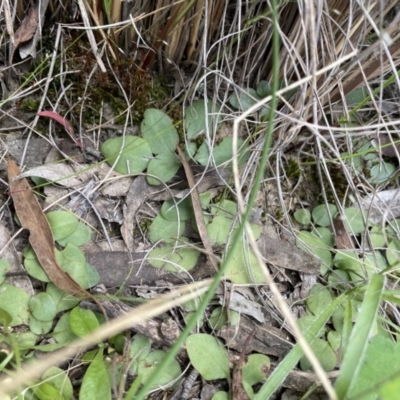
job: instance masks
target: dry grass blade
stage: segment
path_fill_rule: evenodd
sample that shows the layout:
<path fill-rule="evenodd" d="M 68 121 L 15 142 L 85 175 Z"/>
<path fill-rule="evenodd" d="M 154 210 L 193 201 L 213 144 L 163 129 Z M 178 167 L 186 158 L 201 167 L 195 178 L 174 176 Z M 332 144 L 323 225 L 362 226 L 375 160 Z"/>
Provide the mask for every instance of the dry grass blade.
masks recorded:
<path fill-rule="evenodd" d="M 218 271 L 218 267 L 207 232 L 206 227 L 204 221 L 204 216 L 201 205 L 199 194 L 197 190 L 196 183 L 194 179 L 193 173 L 181 149 L 177 145 L 178 156 L 183 165 L 188 182 L 195 216 L 196 223 L 199 231 L 200 236 L 209 259 L 215 271 Z"/>

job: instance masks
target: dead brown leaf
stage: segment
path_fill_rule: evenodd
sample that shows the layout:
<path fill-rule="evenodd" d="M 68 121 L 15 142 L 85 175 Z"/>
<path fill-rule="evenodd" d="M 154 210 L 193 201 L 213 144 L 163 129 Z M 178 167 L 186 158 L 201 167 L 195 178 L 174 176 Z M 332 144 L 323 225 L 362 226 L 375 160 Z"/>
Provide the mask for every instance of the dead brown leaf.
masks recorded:
<path fill-rule="evenodd" d="M 339 216 L 335 218 L 334 222 L 335 240 L 335 244 L 337 249 L 353 249 L 354 245 L 352 240 L 344 225 L 342 218 Z"/>
<path fill-rule="evenodd" d="M 9 64 L 12 65 L 12 61 L 16 50 L 22 43 L 26 42 L 32 38 L 36 31 L 38 25 L 39 19 L 38 9 L 35 7 L 30 7 L 27 12 L 27 13 L 20 26 L 15 33 L 14 38 L 14 42 L 12 46 L 12 50 L 10 54 Z"/>
<path fill-rule="evenodd" d="M 93 296 L 85 290 L 70 277 L 57 263 L 54 250 L 55 246 L 51 229 L 47 219 L 37 199 L 32 191 L 28 182 L 26 179 L 15 179 L 22 172 L 15 162 L 10 159 L 8 161 L 8 175 L 10 191 L 14 204 L 17 215 L 23 228 L 30 231 L 29 241 L 37 257 L 39 262 L 51 281 L 62 290 L 69 294 L 81 297 L 93 299 Z"/>

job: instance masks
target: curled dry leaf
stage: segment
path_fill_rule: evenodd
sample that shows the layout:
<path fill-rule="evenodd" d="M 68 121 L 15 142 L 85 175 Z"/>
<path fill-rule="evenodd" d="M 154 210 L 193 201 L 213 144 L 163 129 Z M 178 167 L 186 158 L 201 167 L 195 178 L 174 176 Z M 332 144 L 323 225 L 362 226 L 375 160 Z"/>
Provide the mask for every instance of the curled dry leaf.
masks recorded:
<path fill-rule="evenodd" d="M 39 262 L 51 281 L 62 290 L 69 294 L 81 297 L 93 299 L 93 296 L 76 283 L 57 263 L 54 250 L 55 246 L 51 229 L 47 219 L 37 199 L 32 191 L 28 182 L 26 179 L 14 179 L 21 173 L 20 169 L 15 162 L 10 159 L 8 161 L 8 174 L 10 191 L 14 204 L 17 215 L 23 228 L 30 231 L 29 241 L 36 255 Z"/>
<path fill-rule="evenodd" d="M 36 7 L 30 7 L 27 13 L 20 26 L 15 33 L 14 37 L 14 41 L 10 55 L 9 63 L 12 64 L 13 57 L 16 50 L 21 44 L 31 39 L 35 33 L 37 28 L 39 19 L 38 15 L 38 11 Z"/>
<path fill-rule="evenodd" d="M 81 142 L 77 139 L 74 133 L 74 130 L 72 126 L 69 121 L 56 112 L 50 111 L 42 111 L 37 114 L 39 116 L 47 117 L 52 119 L 64 126 L 65 129 L 71 138 L 80 149 L 83 150 L 83 146 Z"/>

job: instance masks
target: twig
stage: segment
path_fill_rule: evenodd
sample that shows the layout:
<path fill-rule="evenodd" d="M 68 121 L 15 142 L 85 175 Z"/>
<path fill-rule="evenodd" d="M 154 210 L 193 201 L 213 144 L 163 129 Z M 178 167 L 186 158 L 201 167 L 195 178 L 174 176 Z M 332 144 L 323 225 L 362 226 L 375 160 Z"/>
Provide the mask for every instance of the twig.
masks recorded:
<path fill-rule="evenodd" d="M 183 153 L 179 146 L 177 146 L 177 150 L 179 158 L 183 165 L 188 182 L 195 216 L 196 223 L 198 228 L 200 237 L 207 253 L 207 256 L 215 271 L 218 271 L 218 264 L 212 248 L 211 243 L 209 239 L 204 221 L 204 217 L 201 205 L 199 194 L 196 185 L 192 170 Z"/>

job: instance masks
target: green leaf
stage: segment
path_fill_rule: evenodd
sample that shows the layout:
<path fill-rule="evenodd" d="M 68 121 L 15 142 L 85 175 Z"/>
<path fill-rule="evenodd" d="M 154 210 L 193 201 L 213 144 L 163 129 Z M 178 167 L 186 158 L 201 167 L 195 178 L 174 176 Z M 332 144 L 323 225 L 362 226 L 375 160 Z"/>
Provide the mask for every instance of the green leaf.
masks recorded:
<path fill-rule="evenodd" d="M 347 345 L 341 367 L 340 374 L 335 383 L 335 387 L 339 400 L 344 399 L 347 395 L 350 388 L 358 378 L 359 372 L 365 358 L 368 338 L 369 337 L 378 312 L 381 297 L 385 284 L 385 277 L 376 273 L 371 279 L 367 287 L 359 316 L 358 317 L 350 337 L 349 343 Z"/>
<path fill-rule="evenodd" d="M 358 377 L 354 382 L 349 391 L 348 397 L 359 400 L 375 400 L 378 396 L 380 390 L 379 385 L 389 378 L 400 373 L 400 344 L 381 336 L 374 336 L 367 345 L 365 356 L 362 364 L 360 360 L 360 369 Z"/>
<path fill-rule="evenodd" d="M 79 337 L 83 337 L 87 335 L 92 332 L 99 327 L 99 323 L 93 311 L 83 309 L 79 307 L 75 307 L 70 313 L 69 321 L 71 329 L 74 334 Z"/>
<path fill-rule="evenodd" d="M 50 282 L 50 280 L 38 261 L 35 253 L 30 245 L 29 245 L 24 248 L 23 252 L 24 260 L 24 266 L 28 274 L 32 277 L 40 281 L 45 282 Z"/>
<path fill-rule="evenodd" d="M 393 239 L 389 244 L 386 251 L 386 257 L 389 265 L 392 266 L 396 265 L 396 264 L 400 263 L 400 240 L 397 239 Z"/>
<path fill-rule="evenodd" d="M 71 342 L 77 339 L 78 338 L 73 332 L 71 328 L 70 321 L 70 312 L 63 314 L 57 323 L 51 335 L 58 343 L 62 344 L 66 344 Z"/>
<path fill-rule="evenodd" d="M 322 239 L 315 236 L 311 233 L 307 231 L 300 231 L 297 235 L 296 244 L 298 248 L 307 252 L 307 250 L 311 251 L 313 254 L 321 260 L 325 267 L 330 268 L 332 265 L 332 259 L 331 248 L 324 243 Z"/>
<path fill-rule="evenodd" d="M 24 331 L 26 332 L 17 332 L 13 335 L 16 342 L 18 346 L 21 350 L 29 349 L 33 348 L 38 341 L 39 340 L 38 336 L 34 334 L 35 333 L 28 331 Z"/>
<path fill-rule="evenodd" d="M 363 86 L 355 89 L 349 93 L 345 96 L 347 105 L 356 105 L 360 103 L 368 96 L 368 92 L 366 88 L 366 87 Z"/>
<path fill-rule="evenodd" d="M 185 221 L 189 219 L 193 216 L 193 209 L 191 199 L 189 195 L 182 200 L 177 198 L 168 200 L 164 202 L 161 208 L 160 212 L 163 218 L 169 221 L 178 221 L 178 214 L 181 221 Z"/>
<path fill-rule="evenodd" d="M 229 400 L 230 398 L 229 394 L 227 392 L 223 391 L 217 391 L 213 396 L 211 400 Z"/>
<path fill-rule="evenodd" d="M 312 234 L 317 237 L 321 239 L 329 248 L 333 248 L 334 246 L 335 238 L 332 232 L 329 228 L 323 227 L 317 227 L 312 230 Z"/>
<path fill-rule="evenodd" d="M 341 344 L 342 338 L 340 333 L 336 331 L 330 331 L 327 336 L 328 341 L 334 351 L 336 351 L 340 348 Z"/>
<path fill-rule="evenodd" d="M 233 138 L 231 137 L 225 137 L 221 143 L 213 148 L 212 154 L 214 159 L 212 165 L 219 166 L 228 162 L 228 167 L 231 163 L 233 155 L 232 146 Z M 207 142 L 203 142 L 203 143 L 198 150 L 194 159 L 203 165 L 208 165 L 209 161 L 210 155 Z M 238 140 L 238 155 L 239 159 L 238 162 L 239 166 L 243 165 L 249 158 L 250 154 L 247 150 L 247 146 L 243 140 Z"/>
<path fill-rule="evenodd" d="M 310 346 L 315 355 L 321 364 L 322 368 L 327 372 L 332 371 L 335 367 L 337 362 L 335 353 L 329 343 L 321 339 L 316 338 L 311 342 Z M 300 361 L 300 366 L 303 371 L 311 370 L 312 368 L 311 364 L 307 358 L 304 355 Z"/>
<path fill-rule="evenodd" d="M 142 137 L 147 141 L 151 149 L 154 154 L 170 153 L 175 152 L 176 146 L 179 140 L 179 136 L 177 131 L 173 124 L 172 120 L 162 111 L 150 108 L 145 111 L 143 120 L 141 126 Z"/>
<path fill-rule="evenodd" d="M 151 352 L 146 358 L 139 361 L 138 368 L 138 375 L 141 379 L 141 381 L 144 385 L 147 382 L 157 368 L 159 363 L 166 357 L 166 352 L 160 350 L 156 350 Z M 168 365 L 168 368 L 163 370 L 161 374 L 158 378 L 156 382 L 155 381 L 151 388 L 158 388 L 159 386 L 163 386 L 178 378 L 182 372 L 180 365 L 176 360 L 172 360 Z"/>
<path fill-rule="evenodd" d="M 321 284 L 316 284 L 310 289 L 309 294 L 306 300 L 306 304 L 307 310 L 316 316 L 321 315 L 332 301 L 332 296 L 330 292 L 326 287 Z"/>
<path fill-rule="evenodd" d="M 373 166 L 370 171 L 370 177 L 369 181 L 372 183 L 377 184 L 385 183 L 394 173 L 396 169 L 396 168 L 392 163 L 384 162 L 380 162 L 380 163 Z"/>
<path fill-rule="evenodd" d="M 160 212 L 163 217 L 164 218 L 169 221 L 178 221 L 178 213 L 180 221 L 186 221 L 194 216 L 192 201 L 191 196 L 186 196 L 183 200 L 177 198 L 164 201 Z M 205 192 L 200 195 L 200 202 L 202 207 L 205 208 L 210 204 L 211 195 L 210 192 Z"/>
<path fill-rule="evenodd" d="M 158 155 L 150 161 L 147 170 L 147 182 L 151 185 L 157 186 L 161 184 L 167 182 L 173 178 L 178 170 L 180 168 L 181 164 L 176 154 L 171 152 L 165 152 Z"/>
<path fill-rule="evenodd" d="M 183 234 L 184 230 L 184 223 L 182 220 L 179 224 L 177 221 L 169 221 L 165 219 L 159 214 L 154 219 L 149 229 L 149 239 L 154 243 L 160 240 L 164 241 L 166 243 L 170 243 L 174 242 Z"/>
<path fill-rule="evenodd" d="M 248 358 L 247 362 L 243 366 L 242 371 L 242 375 L 243 381 L 252 386 L 258 383 L 265 381 L 267 375 L 268 375 L 270 367 L 270 359 L 266 355 L 260 354 L 251 354 Z"/>
<path fill-rule="evenodd" d="M 183 270 L 189 271 L 196 266 L 200 253 L 195 248 L 187 247 L 183 244 L 178 244 L 175 246 L 168 245 L 154 248 L 148 255 L 148 260 L 151 265 L 157 268 L 172 272 L 183 272 Z M 179 241 L 189 241 L 185 238 L 181 237 Z"/>
<path fill-rule="evenodd" d="M 218 306 L 212 312 L 208 320 L 209 326 L 214 330 L 219 330 L 228 323 L 228 312 L 229 314 L 229 323 L 231 327 L 237 325 L 240 319 L 240 314 L 236 311 L 228 309 Z"/>
<path fill-rule="evenodd" d="M 10 325 L 11 327 L 24 324 L 28 326 L 29 308 L 28 303 L 29 305 L 30 296 L 24 291 L 12 285 L 6 284 L 2 284 L 0 287 L 0 302 L 1 308 L 7 312 L 12 318 Z"/>
<path fill-rule="evenodd" d="M 334 265 L 338 268 L 344 271 L 359 271 L 362 264 L 362 262 L 358 257 L 357 253 L 355 251 L 351 250 L 337 250 L 337 252 L 334 257 L 333 262 Z"/>
<path fill-rule="evenodd" d="M 111 167 L 118 158 L 118 161 L 114 167 L 116 171 L 124 175 L 129 174 L 137 174 L 143 172 L 147 167 L 149 162 L 153 157 L 153 155 L 149 145 L 144 139 L 134 136 L 127 136 L 123 137 L 112 138 L 103 143 L 101 147 L 101 151 L 108 163 Z"/>
<path fill-rule="evenodd" d="M 383 228 L 380 226 L 373 226 L 370 231 L 370 238 L 373 248 L 380 248 L 385 246 L 386 244 L 387 235 Z"/>
<path fill-rule="evenodd" d="M 64 292 L 52 283 L 48 283 L 46 289 L 46 293 L 51 296 L 56 306 L 57 313 L 71 309 L 79 304 L 80 300 L 73 296 Z"/>
<path fill-rule="evenodd" d="M 381 397 L 382 400 L 396 400 L 398 399 L 398 395 L 400 392 L 400 374 L 399 374 L 393 379 L 392 379 L 388 382 L 387 382 L 380 388 L 379 393 Z"/>
<path fill-rule="evenodd" d="M 331 222 L 330 215 L 333 221 L 337 212 L 337 208 L 335 205 L 331 204 L 321 204 L 314 208 L 312 212 L 312 217 L 315 224 L 324 227 L 330 226 Z"/>
<path fill-rule="evenodd" d="M 299 223 L 303 225 L 309 225 L 311 222 L 311 214 L 309 210 L 305 209 L 300 209 L 295 211 L 294 216 L 295 220 Z"/>
<path fill-rule="evenodd" d="M 345 282 L 350 282 L 350 278 L 349 274 L 345 271 L 339 270 L 335 270 L 330 273 L 328 277 L 328 282 L 330 287 L 335 288 L 341 290 L 346 290 L 349 286 L 345 284 L 347 283 Z"/>
<path fill-rule="evenodd" d="M 155 154 L 170 153 L 174 153 L 177 144 L 179 140 L 178 132 L 174 126 L 171 118 L 166 114 L 161 111 L 154 108 L 148 108 L 144 113 L 144 117 L 141 126 L 142 135 L 149 145 L 151 150 Z"/>
<path fill-rule="evenodd" d="M 57 240 L 63 239 L 71 235 L 77 228 L 79 222 L 73 213 L 65 211 L 53 211 L 46 214 L 49 223 L 53 233 L 54 240 L 59 241 Z"/>
<path fill-rule="evenodd" d="M 228 353 L 226 349 L 217 339 L 210 335 L 206 334 L 193 334 L 186 339 L 186 347 L 190 361 L 194 367 L 201 375 L 206 380 L 226 379 L 230 377 L 229 369 L 229 364 Z"/>
<path fill-rule="evenodd" d="M 83 378 L 83 379 L 79 394 L 79 400 L 90 400 L 94 399 L 111 400 L 111 387 L 109 378 L 103 359 L 103 348 L 100 348 L 92 362 L 90 364 Z"/>
<path fill-rule="evenodd" d="M 38 385 L 38 386 L 34 388 L 34 393 L 36 397 L 40 400 L 65 400 L 65 397 L 51 384 L 47 382 L 45 382 Z"/>
<path fill-rule="evenodd" d="M 241 111 L 245 111 L 252 107 L 254 105 L 261 99 L 260 97 L 254 89 L 248 88 L 250 89 L 240 90 L 238 94 L 235 93 L 230 97 L 229 102 L 230 103 L 232 107 Z"/>
<path fill-rule="evenodd" d="M 257 91 L 257 95 L 261 98 L 264 98 L 270 95 L 272 92 L 271 86 L 269 85 L 267 81 L 263 80 L 261 80 L 257 86 L 256 93 Z"/>
<path fill-rule="evenodd" d="M 56 241 L 60 244 L 60 245 L 64 247 L 69 243 L 79 247 L 85 244 L 91 240 L 92 232 L 92 230 L 85 224 L 81 222 L 79 222 L 75 231 L 68 236 L 62 239 Z"/>
<path fill-rule="evenodd" d="M 211 206 L 211 213 L 215 216 L 224 216 L 232 219 L 236 216 L 237 212 L 237 205 L 234 201 L 224 199 L 216 203 Z"/>
<path fill-rule="evenodd" d="M 52 297 L 48 293 L 42 292 L 38 293 L 31 297 L 29 304 L 30 310 L 34 318 L 40 321 L 45 322 L 52 321 L 55 317 L 57 313 L 56 305 Z"/>
<path fill-rule="evenodd" d="M 2 325 L 4 329 L 7 329 L 10 325 L 12 321 L 12 317 L 7 311 L 2 308 L 0 308 L 0 325 Z"/>
<path fill-rule="evenodd" d="M 90 275 L 94 272 L 87 269 L 93 269 L 91 266 L 87 267 L 86 259 L 84 253 L 76 246 L 70 243 L 68 243 L 64 250 L 60 252 L 56 251 L 56 257 L 58 262 L 62 269 L 68 273 L 75 281 L 85 289 L 95 285 L 98 281 L 99 277 L 98 274 L 94 273 L 95 283 Z"/>
<path fill-rule="evenodd" d="M 187 137 L 189 140 L 201 133 L 204 133 L 207 127 L 206 120 L 208 123 L 209 131 L 213 131 L 214 126 L 216 126 L 220 119 L 220 108 L 207 99 L 206 103 L 203 99 L 195 102 L 190 106 L 186 108 L 184 121 Z"/>
<path fill-rule="evenodd" d="M 130 358 L 137 358 L 138 360 L 142 360 L 146 359 L 146 358 L 151 351 L 151 340 L 145 336 L 144 335 L 136 334 L 133 338 L 130 349 Z"/>
<path fill-rule="evenodd" d="M 222 245 L 226 243 L 229 235 L 231 233 L 232 229 L 233 220 L 222 216 L 217 216 L 213 218 L 212 222 L 208 224 L 206 228 L 210 241 L 212 245 Z"/>
<path fill-rule="evenodd" d="M 233 282 L 239 284 L 259 284 L 265 282 L 265 277 L 258 263 L 257 258 L 247 242 L 240 240 L 234 248 L 228 249 L 233 253 L 231 261 L 226 270 L 226 277 Z"/>
<path fill-rule="evenodd" d="M 297 319 L 296 323 L 303 334 L 307 334 L 309 330 L 312 329 L 315 322 L 318 318 L 318 316 L 312 315 L 307 315 Z M 322 337 L 326 332 L 326 327 L 324 327 L 317 333 L 316 337 Z"/>
<path fill-rule="evenodd" d="M 343 221 L 346 230 L 350 233 L 355 234 L 363 233 L 366 229 L 366 227 L 363 220 L 368 221 L 366 214 L 364 211 L 354 207 L 350 207 L 344 210 L 345 217 Z"/>
<path fill-rule="evenodd" d="M 50 332 L 52 328 L 53 324 L 53 321 L 41 321 L 37 319 L 31 314 L 29 317 L 29 325 L 30 331 L 36 335 L 44 335 Z"/>
<path fill-rule="evenodd" d="M 66 372 L 61 369 L 57 367 L 53 366 L 48 369 L 42 376 L 42 381 L 45 381 L 53 386 L 61 393 L 65 400 L 70 400 L 73 396 L 73 388 L 70 380 Z M 55 400 L 58 398 L 52 398 Z"/>
<path fill-rule="evenodd" d="M 63 251 L 55 250 L 56 259 L 61 268 L 66 272 L 79 284 L 85 289 L 95 285 L 99 280 L 99 275 L 95 269 L 86 263 L 86 259 L 84 253 L 76 246 L 69 242 Z M 50 282 L 50 280 L 38 261 L 34 252 L 30 246 L 27 246 L 24 250 L 24 265 L 29 275 L 43 282 Z"/>
<path fill-rule="evenodd" d="M 373 275 L 371 274 L 382 271 L 386 268 L 389 266 L 388 265 L 385 256 L 379 251 L 375 251 L 373 254 L 369 253 L 365 253 L 364 256 L 364 268 L 367 272 L 369 277 Z"/>

